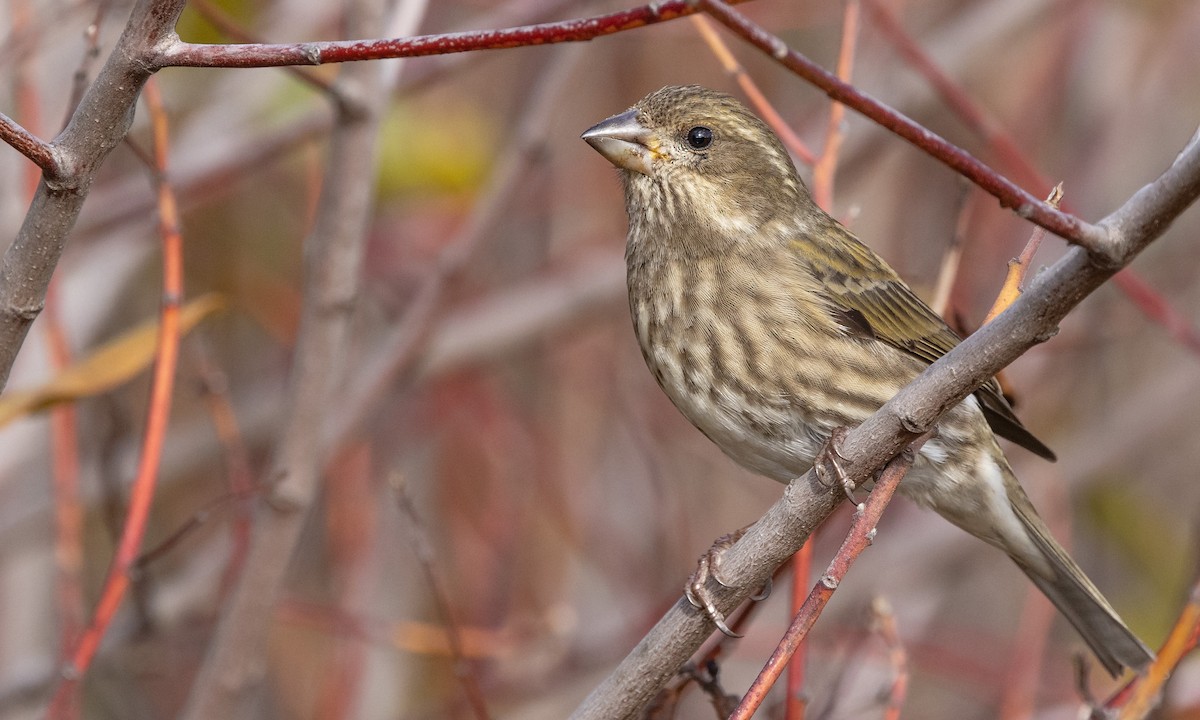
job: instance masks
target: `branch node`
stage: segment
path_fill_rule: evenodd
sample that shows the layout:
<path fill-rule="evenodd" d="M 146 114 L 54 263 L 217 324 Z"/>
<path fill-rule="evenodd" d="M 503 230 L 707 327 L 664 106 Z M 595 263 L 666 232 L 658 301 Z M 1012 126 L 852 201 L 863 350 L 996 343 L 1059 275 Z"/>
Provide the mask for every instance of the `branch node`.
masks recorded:
<path fill-rule="evenodd" d="M 830 575 L 826 574 L 821 577 L 821 585 L 831 590 L 836 590 L 839 584 L 838 579 Z"/>
<path fill-rule="evenodd" d="M 322 65 L 321 50 L 319 46 L 313 43 L 305 43 L 300 45 L 299 52 L 310 65 Z"/>

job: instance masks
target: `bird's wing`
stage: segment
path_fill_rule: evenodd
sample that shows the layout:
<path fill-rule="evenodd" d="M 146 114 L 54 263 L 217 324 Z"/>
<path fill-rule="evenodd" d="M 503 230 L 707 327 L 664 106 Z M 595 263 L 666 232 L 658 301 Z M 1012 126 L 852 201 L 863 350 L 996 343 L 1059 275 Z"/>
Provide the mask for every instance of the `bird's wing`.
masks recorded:
<path fill-rule="evenodd" d="M 843 324 L 854 333 L 871 336 L 930 364 L 960 343 L 960 338 L 928 305 L 917 296 L 881 258 L 842 227 L 831 221 L 827 231 L 841 233 L 846 242 L 822 243 L 820 247 L 801 248 L 802 255 L 808 262 L 817 279 L 829 293 Z M 1023 426 L 1004 397 L 997 379 L 992 378 L 976 392 L 985 416 L 994 432 L 1044 458 L 1054 460 L 1054 453 Z M 820 233 L 807 233 L 792 239 L 798 245 L 813 244 L 812 237 Z"/>

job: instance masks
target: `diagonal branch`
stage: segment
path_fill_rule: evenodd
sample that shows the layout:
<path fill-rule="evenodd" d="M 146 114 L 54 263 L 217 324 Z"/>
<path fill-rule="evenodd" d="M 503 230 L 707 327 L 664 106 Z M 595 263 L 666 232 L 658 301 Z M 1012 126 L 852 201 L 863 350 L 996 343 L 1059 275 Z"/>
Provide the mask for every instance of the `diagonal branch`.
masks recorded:
<path fill-rule="evenodd" d="M 1033 280 L 1026 292 L 1004 312 L 931 366 L 847 437 L 842 446 L 845 472 L 859 484 L 921 434 L 934 427 L 939 417 L 990 377 L 1034 345 L 1053 337 L 1062 318 L 1148 245 L 1163 234 L 1175 218 L 1200 197 L 1200 134 L 1196 135 L 1160 177 L 1134 194 L 1127 202 L 1095 226 L 1099 253 L 1094 256 L 1077 247 Z M 809 473 L 791 483 L 780 500 L 722 557 L 722 573 L 734 589 L 710 583 L 709 588 L 719 611 L 728 613 L 765 582 L 777 566 L 788 559 L 843 499 L 840 489 L 831 490 Z M 618 666 L 573 713 L 573 720 L 633 718 L 712 632 L 714 626 L 682 597 Z M 1120 258 L 1119 265 L 1101 261 L 1105 258 Z"/>

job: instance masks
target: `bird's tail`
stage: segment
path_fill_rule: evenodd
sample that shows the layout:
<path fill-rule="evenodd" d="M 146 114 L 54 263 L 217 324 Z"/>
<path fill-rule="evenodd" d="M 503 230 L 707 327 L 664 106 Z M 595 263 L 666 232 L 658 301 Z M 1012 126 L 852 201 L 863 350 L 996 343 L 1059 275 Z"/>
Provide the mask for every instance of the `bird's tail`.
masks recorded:
<path fill-rule="evenodd" d="M 1116 678 L 1126 667 L 1141 672 L 1154 660 L 1153 654 L 1124 623 L 1095 586 L 1050 534 L 1048 529 L 1027 501 L 1012 503 L 1018 518 L 1045 559 L 1049 572 L 1023 560 L 1015 554 L 1011 554 L 1014 560 L 1034 583 L 1075 628 L 1107 671 Z"/>

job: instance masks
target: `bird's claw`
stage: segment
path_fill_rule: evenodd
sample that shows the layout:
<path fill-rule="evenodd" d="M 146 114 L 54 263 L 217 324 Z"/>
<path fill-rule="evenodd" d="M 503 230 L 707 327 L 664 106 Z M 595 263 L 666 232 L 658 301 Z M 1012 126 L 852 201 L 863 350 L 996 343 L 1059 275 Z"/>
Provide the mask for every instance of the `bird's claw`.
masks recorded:
<path fill-rule="evenodd" d="M 718 538 L 699 560 L 696 567 L 685 588 L 684 593 L 689 602 L 711 620 L 722 633 L 731 638 L 743 637 L 731 629 L 726 622 L 725 616 L 717 607 L 706 585 L 708 579 L 711 578 L 724 588 L 734 587 L 724 580 L 720 573 L 720 562 L 722 554 L 746 533 L 744 528 Z"/>
<path fill-rule="evenodd" d="M 841 462 L 845 459 L 840 451 L 840 447 L 849 431 L 844 427 L 837 427 L 832 432 L 829 438 L 819 451 L 814 462 L 814 467 L 818 480 L 827 487 L 833 487 L 835 482 L 842 490 L 851 503 L 855 505 L 860 504 L 854 494 L 855 487 L 841 466 Z M 830 481 L 829 475 L 832 475 L 833 482 Z"/>

